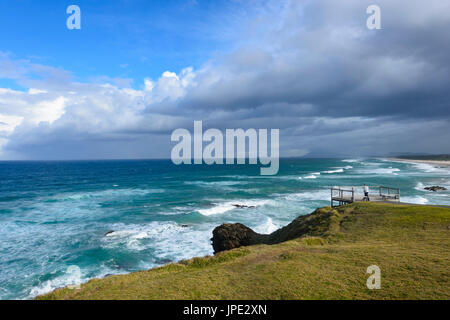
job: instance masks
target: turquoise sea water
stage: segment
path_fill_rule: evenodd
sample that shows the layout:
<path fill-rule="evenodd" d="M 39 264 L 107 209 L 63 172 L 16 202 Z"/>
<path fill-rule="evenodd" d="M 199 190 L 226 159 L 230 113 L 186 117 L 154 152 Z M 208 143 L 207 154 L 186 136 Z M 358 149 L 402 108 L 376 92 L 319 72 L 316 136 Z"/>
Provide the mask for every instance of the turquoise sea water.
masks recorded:
<path fill-rule="evenodd" d="M 296 216 L 309 213 L 318 207 L 329 205 L 330 186 L 383 185 L 401 188 L 402 202 L 438 204 L 450 204 L 450 192 L 435 193 L 422 190 L 424 186 L 439 185 L 450 188 L 450 168 L 436 168 L 429 165 L 393 162 L 374 159 L 282 159 L 278 176 L 259 176 L 259 166 L 240 165 L 233 166 L 223 165 L 219 166 L 193 165 L 175 166 L 169 160 L 54 162 L 0 162 L 0 299 L 27 299 L 63 286 L 84 282 L 92 278 L 146 269 L 182 259 L 212 254 L 210 239 L 213 228 L 224 222 L 241 222 L 261 233 L 269 233 L 293 220 Z M 255 208 L 235 208 L 234 204 L 249 205 Z"/>

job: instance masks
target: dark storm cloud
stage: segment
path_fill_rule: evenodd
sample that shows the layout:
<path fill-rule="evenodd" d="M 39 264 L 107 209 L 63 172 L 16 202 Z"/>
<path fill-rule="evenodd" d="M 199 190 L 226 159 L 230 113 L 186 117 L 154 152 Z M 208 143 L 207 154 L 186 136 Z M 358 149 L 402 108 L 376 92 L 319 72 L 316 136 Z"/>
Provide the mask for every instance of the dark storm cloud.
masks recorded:
<path fill-rule="evenodd" d="M 4 73 L 46 93 L 27 95 L 11 92 L 0 92 L 0 113 L 26 119 L 9 134 L 3 148 L 4 152 L 29 158 L 97 158 L 170 157 L 170 134 L 173 129 L 182 127 L 192 130 L 193 120 L 203 120 L 204 128 L 281 128 L 281 155 L 291 156 L 316 155 L 320 156 L 379 155 L 396 152 L 450 152 L 450 89 L 450 42 L 447 37 L 450 26 L 450 2 L 434 0 L 424 1 L 376 1 L 381 8 L 382 30 L 368 30 L 366 26 L 366 8 L 375 1 L 348 0 L 274 2 L 258 11 L 258 16 L 251 16 L 243 25 L 235 26 L 236 40 L 234 49 L 216 56 L 198 70 L 186 69 L 178 74 L 167 72 L 157 81 L 147 81 L 143 90 L 128 89 L 129 79 L 114 79 L 96 78 L 99 83 L 83 84 L 73 82 L 63 70 L 10 61 L 6 56 L 0 56 L 0 64 L 5 66 Z M 27 72 L 47 74 L 47 80 L 31 80 L 26 77 Z M 45 111 L 33 115 L 32 108 L 24 106 L 34 106 Z"/>
<path fill-rule="evenodd" d="M 275 111 L 267 107 L 267 112 L 281 112 L 275 106 L 298 106 L 300 110 L 288 110 L 298 114 L 337 117 L 360 116 L 400 116 L 404 118 L 437 118 L 450 116 L 448 85 L 450 81 L 450 48 L 447 32 L 450 26 L 450 17 L 447 13 L 449 5 L 436 6 L 436 2 L 415 1 L 409 2 L 379 1 L 382 11 L 382 30 L 367 30 L 365 23 L 365 8 L 371 3 L 362 1 L 316 1 L 309 6 L 303 6 L 304 2 L 291 2 L 283 26 L 269 31 L 267 42 L 262 48 L 246 48 L 229 54 L 214 68 L 215 74 L 208 68 L 198 73 L 197 80 L 204 85 L 192 89 L 181 103 L 192 108 L 237 110 L 246 108 L 253 109 L 273 103 Z M 305 110 L 299 106 L 306 104 L 315 106 Z"/>

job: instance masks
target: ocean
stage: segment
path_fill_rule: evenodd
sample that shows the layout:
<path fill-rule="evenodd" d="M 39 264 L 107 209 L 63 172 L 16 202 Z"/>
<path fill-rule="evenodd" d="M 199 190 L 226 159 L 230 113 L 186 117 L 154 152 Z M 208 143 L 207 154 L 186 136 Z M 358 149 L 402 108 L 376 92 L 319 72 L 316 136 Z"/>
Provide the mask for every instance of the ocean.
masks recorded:
<path fill-rule="evenodd" d="M 173 165 L 170 160 L 91 161 L 31 162 L 0 162 L 0 299 L 29 299 L 59 287 L 85 282 L 89 279 L 153 268 L 173 261 L 213 254 L 210 239 L 214 228 L 220 224 L 240 222 L 261 233 L 270 233 L 292 221 L 296 216 L 307 214 L 317 208 L 330 205 L 330 186 L 384 185 L 400 188 L 402 202 L 450 205 L 450 191 L 432 192 L 423 190 L 424 186 L 438 185 L 450 188 L 450 168 L 437 168 L 430 165 L 395 162 L 379 159 L 281 159 L 279 173 L 275 176 L 260 176 L 257 165 Z M 237 208 L 235 204 L 249 207 Z"/>

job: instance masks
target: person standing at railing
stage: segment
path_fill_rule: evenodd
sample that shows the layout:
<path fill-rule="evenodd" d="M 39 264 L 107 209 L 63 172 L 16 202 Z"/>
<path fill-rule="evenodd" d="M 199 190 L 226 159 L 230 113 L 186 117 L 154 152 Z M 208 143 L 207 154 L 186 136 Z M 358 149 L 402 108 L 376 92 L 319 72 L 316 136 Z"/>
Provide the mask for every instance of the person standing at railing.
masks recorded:
<path fill-rule="evenodd" d="M 364 201 L 370 201 L 369 194 L 369 188 L 365 183 L 364 185 Z"/>

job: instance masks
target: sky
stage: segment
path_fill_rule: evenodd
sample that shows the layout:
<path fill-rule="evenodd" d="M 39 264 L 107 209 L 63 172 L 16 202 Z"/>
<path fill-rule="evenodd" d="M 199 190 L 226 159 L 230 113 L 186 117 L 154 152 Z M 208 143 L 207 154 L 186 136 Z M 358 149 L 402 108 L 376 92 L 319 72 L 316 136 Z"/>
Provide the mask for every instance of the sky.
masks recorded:
<path fill-rule="evenodd" d="M 115 159 L 169 158 L 173 145 L 169 137 L 177 127 L 192 130 L 194 120 L 202 120 L 204 128 L 253 128 L 280 129 L 280 156 L 335 157 L 381 156 L 406 153 L 450 153 L 450 43 L 448 33 L 450 29 L 450 2 L 439 0 L 394 1 L 390 0 L 214 0 L 132 0 L 12 1 L 0 0 L 0 160 Z M 381 10 L 381 29 L 369 30 L 366 25 L 368 5 L 377 4 Z M 79 5 L 81 12 L 81 29 L 69 30 L 66 25 L 68 5 Z"/>

